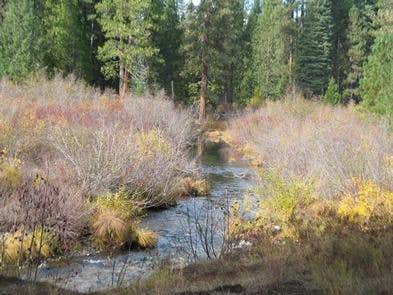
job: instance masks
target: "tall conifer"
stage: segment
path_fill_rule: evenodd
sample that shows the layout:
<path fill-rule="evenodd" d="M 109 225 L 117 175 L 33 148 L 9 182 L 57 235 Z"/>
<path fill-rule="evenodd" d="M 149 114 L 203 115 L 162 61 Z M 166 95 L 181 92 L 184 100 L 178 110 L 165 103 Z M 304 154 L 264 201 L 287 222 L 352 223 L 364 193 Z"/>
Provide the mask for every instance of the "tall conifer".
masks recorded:
<path fill-rule="evenodd" d="M 311 0 L 307 5 L 306 13 L 304 17 L 304 23 L 301 29 L 297 45 L 296 66 L 296 73 L 295 75 L 298 86 L 307 94 L 323 95 L 328 85 L 329 80 L 332 74 L 332 48 L 333 26 L 332 8 L 330 0 Z"/>

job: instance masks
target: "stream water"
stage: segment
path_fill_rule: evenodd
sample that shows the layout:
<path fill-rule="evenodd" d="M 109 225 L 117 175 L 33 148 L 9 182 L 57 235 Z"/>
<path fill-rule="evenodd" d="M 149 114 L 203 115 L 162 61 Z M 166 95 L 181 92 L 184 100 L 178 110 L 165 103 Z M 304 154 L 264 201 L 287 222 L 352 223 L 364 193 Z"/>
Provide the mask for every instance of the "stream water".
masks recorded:
<path fill-rule="evenodd" d="M 157 247 L 152 250 L 145 251 L 131 250 L 125 253 L 109 258 L 104 256 L 88 254 L 57 261 L 48 262 L 40 266 L 37 273 L 38 281 L 50 283 L 62 288 L 86 293 L 116 287 L 125 286 L 139 279 L 147 277 L 159 263 L 163 263 L 169 259 L 176 265 L 183 265 L 197 258 L 205 258 L 218 252 L 222 243 L 223 229 L 225 222 L 225 213 L 230 202 L 241 197 L 253 184 L 253 172 L 244 162 L 230 163 L 220 160 L 217 150 L 204 154 L 201 165 L 201 170 L 204 176 L 209 182 L 211 186 L 211 191 L 208 197 L 187 198 L 179 202 L 177 206 L 164 210 L 150 212 L 144 220 L 142 225 L 158 233 L 159 237 Z M 203 231 L 208 228 L 208 235 L 213 247 L 208 248 L 197 232 Z"/>

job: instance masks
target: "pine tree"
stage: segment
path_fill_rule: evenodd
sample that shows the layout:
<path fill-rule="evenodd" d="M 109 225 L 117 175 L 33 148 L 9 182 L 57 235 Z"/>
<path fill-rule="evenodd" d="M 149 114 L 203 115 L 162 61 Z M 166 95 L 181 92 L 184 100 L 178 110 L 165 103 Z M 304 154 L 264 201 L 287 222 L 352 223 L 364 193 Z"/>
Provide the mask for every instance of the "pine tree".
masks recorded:
<path fill-rule="evenodd" d="M 183 78 L 187 81 L 186 90 L 187 96 L 194 102 L 199 102 L 199 118 L 202 122 L 206 115 L 206 107 L 208 103 L 213 103 L 217 100 L 213 93 L 215 92 L 217 85 L 214 84 L 213 76 L 214 70 L 211 63 L 218 55 L 214 40 L 215 34 L 213 16 L 216 12 L 216 7 L 211 0 L 203 0 L 198 6 L 194 6 L 191 1 L 188 6 L 185 20 L 184 21 L 184 41 L 182 51 L 184 55 L 185 61 L 184 67 L 181 74 Z"/>
<path fill-rule="evenodd" d="M 154 23 L 152 34 L 152 42 L 154 46 L 159 49 L 159 53 L 157 55 L 152 61 L 152 80 L 156 80 L 161 88 L 174 95 L 176 93 L 181 94 L 183 86 L 180 77 L 180 73 L 183 63 L 183 59 L 180 50 L 183 35 L 180 22 L 180 9 L 177 0 L 168 0 L 164 1 L 158 0 L 154 0 L 156 4 L 154 5 L 155 9 L 152 9 L 152 16 Z"/>
<path fill-rule="evenodd" d="M 199 7 L 199 17 L 201 26 L 200 43 L 200 52 L 201 56 L 200 61 L 200 68 L 201 66 L 200 74 L 201 78 L 200 83 L 199 115 L 199 121 L 202 122 L 206 119 L 206 107 L 208 96 L 208 85 L 209 63 L 212 59 L 211 54 L 215 52 L 212 46 L 209 45 L 211 34 L 210 35 L 212 27 L 211 23 L 211 19 L 214 12 L 213 10 L 214 8 L 212 1 L 208 0 L 202 0 Z"/>
<path fill-rule="evenodd" d="M 98 21 L 95 6 L 102 0 L 79 0 L 80 10 L 82 20 L 81 21 L 84 25 L 89 42 L 89 48 L 88 50 L 90 62 L 89 62 L 91 67 L 89 73 L 92 77 L 92 83 L 103 88 L 107 87 L 116 88 L 117 86 L 113 80 L 106 80 L 101 70 L 103 66 L 102 62 L 98 57 L 98 51 L 100 47 L 102 47 L 105 41 L 105 36 Z"/>
<path fill-rule="evenodd" d="M 4 10 L 4 17 L 3 22 L 0 28 L 0 77 L 7 76 L 14 80 L 19 80 L 23 78 L 38 69 L 41 61 L 39 46 L 40 34 L 38 30 L 39 26 L 33 1 L 26 0 L 7 1 Z"/>
<path fill-rule="evenodd" d="M 374 39 L 372 34 L 373 28 L 372 16 L 375 14 L 376 7 L 374 1 L 357 1 L 352 7 L 349 13 L 350 24 L 348 30 L 348 35 L 349 47 L 348 51 L 349 63 L 349 68 L 345 82 L 345 90 L 344 95 L 347 100 L 352 100 L 359 102 L 361 98 L 360 93 L 359 84 L 363 74 L 363 67 L 371 50 L 371 47 Z"/>
<path fill-rule="evenodd" d="M 349 66 L 348 57 L 347 52 L 348 54 L 349 43 L 347 34 L 349 23 L 349 12 L 353 4 L 352 4 L 354 0 L 330 0 L 332 7 L 333 28 L 332 37 L 332 75 L 339 87 L 340 91 L 342 90 L 345 78 L 348 71 Z"/>
<path fill-rule="evenodd" d="M 92 70 L 92 62 L 90 54 L 87 20 L 82 14 L 80 1 L 76 0 L 43 0 L 43 11 L 42 15 L 45 40 L 45 46 L 46 52 L 45 59 L 45 63 L 49 72 L 60 71 L 64 74 L 75 73 L 89 81 L 93 79 Z"/>
<path fill-rule="evenodd" d="M 5 3 L 4 0 L 0 0 L 0 26 L 3 20 L 4 8 Z"/>
<path fill-rule="evenodd" d="M 96 6 L 98 21 L 106 37 L 105 43 L 98 49 L 98 58 L 104 62 L 102 70 L 104 74 L 107 78 L 119 78 L 119 92 L 121 99 L 128 92 L 129 86 L 129 75 L 132 74 L 133 85 L 134 89 L 138 90 L 146 87 L 146 82 L 148 74 L 147 59 L 154 55 L 157 50 L 151 46 L 150 34 L 151 24 L 147 16 L 151 2 L 146 0 L 101 0 Z"/>
<path fill-rule="evenodd" d="M 216 0 L 216 12 L 213 17 L 212 24 L 213 22 L 214 37 L 210 39 L 216 49 L 215 52 L 218 53 L 211 62 L 211 67 L 213 71 L 211 76 L 214 84 L 218 85 L 217 92 L 218 102 L 227 105 L 233 103 L 239 92 L 241 78 L 241 74 L 244 52 L 244 22 L 245 16 L 243 0 Z"/>
<path fill-rule="evenodd" d="M 200 36 L 198 32 L 200 27 L 200 23 L 198 18 L 197 9 L 191 1 L 187 7 L 182 24 L 184 35 L 181 50 L 181 52 L 184 57 L 184 64 L 180 74 L 183 81 L 184 81 L 185 85 L 184 93 L 188 103 L 195 103 L 198 99 L 200 75 Z"/>
<path fill-rule="evenodd" d="M 304 23 L 301 29 L 297 44 L 297 50 L 295 66 L 295 76 L 298 86 L 307 94 L 322 95 L 326 90 L 329 80 L 332 75 L 332 48 L 333 22 L 331 6 L 330 0 L 313 0 L 308 3 L 307 11 L 304 17 Z"/>
<path fill-rule="evenodd" d="M 196 7 L 190 2 L 184 23 L 184 38 L 183 51 L 185 60 L 185 64 L 182 73 L 187 82 L 187 91 L 189 95 L 193 100 L 197 99 L 199 93 L 200 111 L 201 115 L 205 113 L 206 104 L 215 105 L 219 103 L 231 103 L 237 95 L 239 86 L 241 65 L 242 63 L 243 47 L 242 43 L 244 20 L 244 2 L 240 0 L 204 0 Z"/>
<path fill-rule="evenodd" d="M 339 92 L 339 88 L 337 83 L 334 78 L 331 78 L 329 82 L 328 87 L 325 94 L 324 99 L 325 102 L 330 104 L 332 105 L 336 105 L 340 103 L 341 101 L 341 96 Z"/>
<path fill-rule="evenodd" d="M 262 14 L 254 31 L 252 43 L 253 57 L 253 69 L 256 88 L 256 91 L 262 98 L 275 99 L 281 96 L 288 84 L 290 72 L 289 71 L 289 64 L 290 56 L 289 52 L 290 36 L 287 31 L 292 21 L 290 18 L 290 8 L 280 0 L 268 0 L 263 3 Z"/>
<path fill-rule="evenodd" d="M 375 44 L 373 45 L 372 52 L 364 68 L 364 77 L 361 81 L 361 91 L 363 99 L 363 107 L 377 113 L 387 115 L 392 121 L 393 119 L 393 41 L 393 3 L 389 0 L 380 0 L 380 7 L 376 21 L 376 26 L 381 27 L 377 32 Z"/>
<path fill-rule="evenodd" d="M 248 101 L 253 95 L 256 88 L 255 74 L 254 65 L 254 59 L 252 54 L 252 42 L 256 28 L 258 24 L 258 20 L 262 12 L 261 1 L 259 0 L 255 0 L 253 4 L 252 8 L 248 16 L 246 25 L 244 33 L 244 57 L 241 81 L 240 92 L 239 94 L 241 102 L 244 103 Z"/>

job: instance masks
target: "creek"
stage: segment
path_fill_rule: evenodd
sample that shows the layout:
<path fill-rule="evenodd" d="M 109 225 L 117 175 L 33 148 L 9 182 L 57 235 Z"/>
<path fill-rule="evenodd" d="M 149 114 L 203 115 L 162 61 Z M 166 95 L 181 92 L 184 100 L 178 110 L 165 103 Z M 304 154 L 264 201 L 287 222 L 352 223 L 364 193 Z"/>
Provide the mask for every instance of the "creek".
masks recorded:
<path fill-rule="evenodd" d="M 200 166 L 201 172 L 211 185 L 211 191 L 207 197 L 189 197 L 178 202 L 177 206 L 162 210 L 149 212 L 142 222 L 142 226 L 155 231 L 159 236 L 156 248 L 149 250 L 131 250 L 109 258 L 99 254 L 94 254 L 88 251 L 81 255 L 49 261 L 39 267 L 37 273 L 37 281 L 49 283 L 61 288 L 85 293 L 119 287 L 123 287 L 137 280 L 145 278 L 161 263 L 169 260 L 180 267 L 196 259 L 200 259 L 217 256 L 223 241 L 226 214 L 229 204 L 243 196 L 253 185 L 254 172 L 244 161 L 229 163 L 221 159 L 218 149 L 211 149 L 203 154 Z M 205 232 L 206 236 L 202 237 L 200 232 Z M 211 245 L 205 244 L 208 239 Z"/>

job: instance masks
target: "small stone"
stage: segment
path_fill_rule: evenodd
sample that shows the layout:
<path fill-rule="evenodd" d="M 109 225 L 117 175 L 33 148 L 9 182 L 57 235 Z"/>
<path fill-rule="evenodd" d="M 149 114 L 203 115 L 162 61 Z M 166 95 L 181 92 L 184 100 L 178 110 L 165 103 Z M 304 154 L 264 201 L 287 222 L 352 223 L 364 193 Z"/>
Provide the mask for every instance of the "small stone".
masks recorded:
<path fill-rule="evenodd" d="M 274 227 L 273 225 L 272 232 L 273 234 L 277 234 L 281 231 L 281 227 L 279 225 L 275 225 Z"/>

